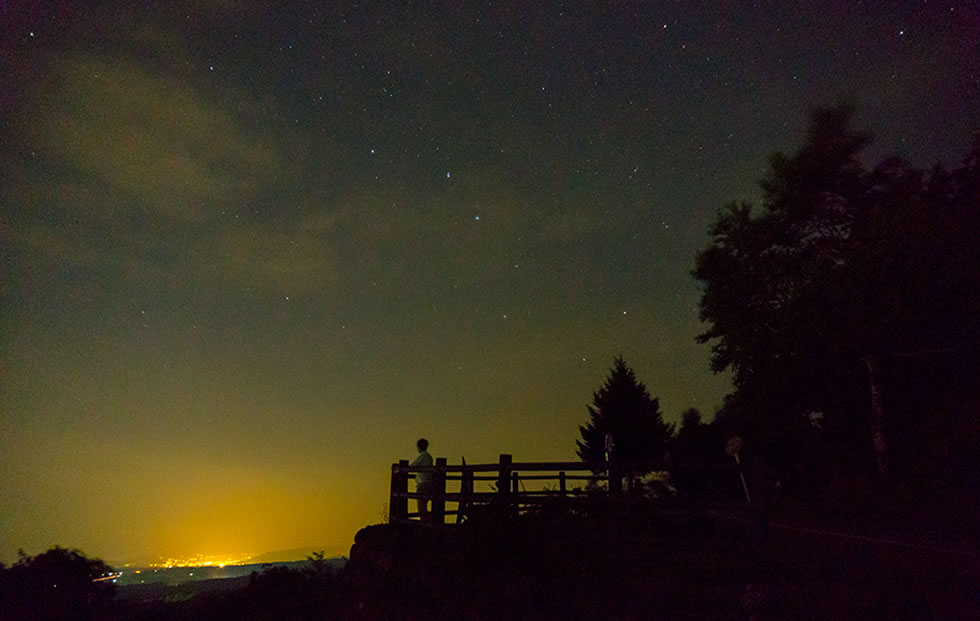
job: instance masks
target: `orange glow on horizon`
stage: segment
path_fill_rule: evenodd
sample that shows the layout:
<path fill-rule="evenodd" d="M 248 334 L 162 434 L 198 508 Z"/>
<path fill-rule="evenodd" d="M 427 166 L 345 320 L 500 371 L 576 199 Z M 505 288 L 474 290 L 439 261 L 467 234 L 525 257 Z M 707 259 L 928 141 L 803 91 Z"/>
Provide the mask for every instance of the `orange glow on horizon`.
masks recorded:
<path fill-rule="evenodd" d="M 221 567 L 247 564 L 250 559 L 254 557 L 254 554 L 243 553 L 235 555 L 196 555 L 188 557 L 180 557 L 168 558 L 162 561 L 149 564 L 149 567 L 167 569 L 189 567 L 209 567 L 214 566 Z"/>

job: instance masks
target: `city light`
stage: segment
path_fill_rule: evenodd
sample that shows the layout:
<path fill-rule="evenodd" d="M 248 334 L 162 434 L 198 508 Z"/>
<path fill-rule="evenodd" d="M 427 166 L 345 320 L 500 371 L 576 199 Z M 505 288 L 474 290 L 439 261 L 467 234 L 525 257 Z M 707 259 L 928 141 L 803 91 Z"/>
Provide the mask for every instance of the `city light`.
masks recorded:
<path fill-rule="evenodd" d="M 243 553 L 234 555 L 209 555 L 199 554 L 186 557 L 174 557 L 148 564 L 150 567 L 167 569 L 189 567 L 207 567 L 216 566 L 221 568 L 231 565 L 240 565 L 245 564 L 255 555 L 248 553 Z"/>

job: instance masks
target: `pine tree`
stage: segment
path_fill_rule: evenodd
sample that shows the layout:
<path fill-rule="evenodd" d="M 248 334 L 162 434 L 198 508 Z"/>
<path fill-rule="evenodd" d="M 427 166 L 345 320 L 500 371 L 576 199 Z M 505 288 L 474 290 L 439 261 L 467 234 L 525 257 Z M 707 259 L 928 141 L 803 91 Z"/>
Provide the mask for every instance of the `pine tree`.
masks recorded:
<path fill-rule="evenodd" d="M 584 462 L 594 465 L 596 471 L 605 469 L 606 457 L 606 434 L 610 434 L 613 444 L 610 458 L 631 479 L 650 470 L 647 464 L 663 459 L 667 442 L 673 434 L 673 428 L 663 421 L 658 399 L 652 397 L 643 383 L 638 381 L 633 371 L 620 356 L 615 359 L 609 375 L 602 387 L 593 394 L 592 405 L 587 407 L 590 417 L 588 424 L 579 428 L 582 438 L 577 444 L 577 453 Z"/>

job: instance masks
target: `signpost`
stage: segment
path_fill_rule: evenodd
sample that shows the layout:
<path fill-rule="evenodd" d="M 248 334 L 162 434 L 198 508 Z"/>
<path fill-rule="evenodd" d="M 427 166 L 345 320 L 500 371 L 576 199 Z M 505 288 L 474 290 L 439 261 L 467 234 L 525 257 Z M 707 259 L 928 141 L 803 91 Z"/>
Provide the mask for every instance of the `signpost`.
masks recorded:
<path fill-rule="evenodd" d="M 751 503 L 751 499 L 744 475 L 741 468 L 740 458 L 739 455 L 744 445 L 743 440 L 738 436 L 733 436 L 728 439 L 726 443 L 726 453 L 734 458 L 738 466 L 739 464 L 739 473 L 745 496 L 747 502 Z"/>
<path fill-rule="evenodd" d="M 608 488 L 611 493 L 617 494 L 622 491 L 622 482 L 621 477 L 620 464 L 614 463 L 613 459 L 615 444 L 612 434 L 607 432 L 604 438 L 605 460 L 606 458 L 607 472 Z"/>

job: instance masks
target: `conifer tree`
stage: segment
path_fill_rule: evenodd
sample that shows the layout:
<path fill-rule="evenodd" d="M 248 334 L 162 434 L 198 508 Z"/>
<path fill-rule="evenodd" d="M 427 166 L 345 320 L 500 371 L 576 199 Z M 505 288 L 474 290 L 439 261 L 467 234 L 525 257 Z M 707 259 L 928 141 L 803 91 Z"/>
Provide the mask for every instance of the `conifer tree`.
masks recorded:
<path fill-rule="evenodd" d="M 606 435 L 610 434 L 613 446 L 609 456 L 615 463 L 631 480 L 650 469 L 647 465 L 663 458 L 667 442 L 672 436 L 673 428 L 663 421 L 658 399 L 652 398 L 645 385 L 638 381 L 633 371 L 620 356 L 614 359 L 614 363 L 605 382 L 593 395 L 592 405 L 588 406 L 589 422 L 580 428 L 582 440 L 577 441 L 577 453 L 584 462 L 594 465 L 596 471 L 605 469 L 606 456 Z"/>

